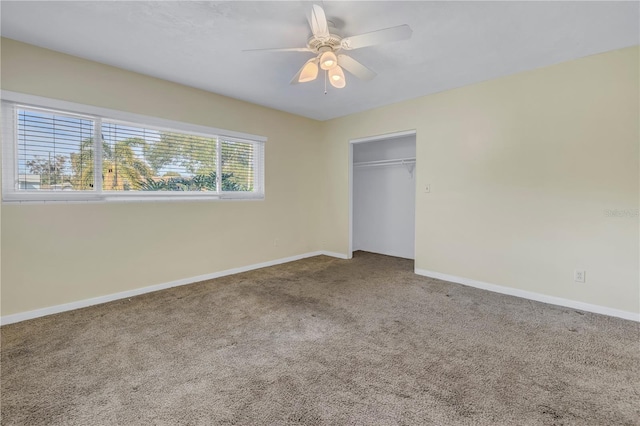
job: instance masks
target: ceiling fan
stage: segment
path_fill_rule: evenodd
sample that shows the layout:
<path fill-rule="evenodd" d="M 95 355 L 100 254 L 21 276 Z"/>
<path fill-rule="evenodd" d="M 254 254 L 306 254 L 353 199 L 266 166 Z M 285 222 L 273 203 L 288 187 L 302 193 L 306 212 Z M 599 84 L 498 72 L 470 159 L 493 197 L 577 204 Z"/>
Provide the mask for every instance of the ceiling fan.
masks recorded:
<path fill-rule="evenodd" d="M 318 77 L 319 68 L 325 71 L 331 85 L 336 88 L 343 88 L 347 85 L 343 69 L 362 80 L 369 81 L 375 77 L 376 73 L 349 56 L 340 52 L 376 45 L 384 43 L 409 39 L 412 34 L 411 28 L 406 24 L 353 36 L 343 38 L 332 32 L 322 7 L 314 4 L 308 16 L 309 23 L 312 31 L 312 36 L 308 39 L 306 47 L 265 49 L 252 49 L 244 51 L 301 52 L 309 52 L 316 55 L 307 61 L 289 83 L 294 84 L 309 82 L 314 80 Z M 326 92 L 326 79 L 325 81 L 325 94 Z"/>

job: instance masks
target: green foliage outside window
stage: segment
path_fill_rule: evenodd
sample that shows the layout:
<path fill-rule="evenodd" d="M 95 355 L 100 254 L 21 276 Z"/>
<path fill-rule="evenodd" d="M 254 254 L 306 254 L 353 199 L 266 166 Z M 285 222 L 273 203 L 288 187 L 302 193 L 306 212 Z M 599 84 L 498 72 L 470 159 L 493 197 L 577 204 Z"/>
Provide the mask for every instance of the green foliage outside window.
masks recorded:
<path fill-rule="evenodd" d="M 217 157 L 215 140 L 199 137 L 162 133 L 158 142 L 148 143 L 142 138 L 129 138 L 117 141 L 113 144 L 102 141 L 102 165 L 103 191 L 131 190 L 154 191 L 216 191 L 216 165 Z M 69 157 L 59 156 L 49 160 L 37 158 L 29 163 L 30 172 L 41 176 L 42 181 L 54 183 L 68 182 L 74 190 L 89 190 L 93 188 L 95 163 L 94 159 L 93 140 L 89 138 L 83 141 L 77 152 L 71 153 Z M 247 146 L 236 146 L 228 144 L 223 148 L 222 162 L 221 191 L 253 191 L 252 183 L 253 173 L 251 161 L 251 153 L 247 151 Z M 192 175 L 187 177 L 173 170 L 161 172 L 172 164 Z"/>

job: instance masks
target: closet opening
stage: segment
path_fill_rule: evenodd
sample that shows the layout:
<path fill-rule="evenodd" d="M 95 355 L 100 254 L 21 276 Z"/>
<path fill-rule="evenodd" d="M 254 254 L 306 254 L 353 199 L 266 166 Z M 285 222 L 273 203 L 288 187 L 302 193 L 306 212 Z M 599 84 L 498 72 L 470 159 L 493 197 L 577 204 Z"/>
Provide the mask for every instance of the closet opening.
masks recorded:
<path fill-rule="evenodd" d="M 353 257 L 353 252 L 358 250 L 415 260 L 415 209 L 416 131 L 407 131 L 359 139 L 350 141 L 350 173 L 349 180 L 350 184 L 349 201 L 350 206 L 349 239 L 349 256 Z"/>

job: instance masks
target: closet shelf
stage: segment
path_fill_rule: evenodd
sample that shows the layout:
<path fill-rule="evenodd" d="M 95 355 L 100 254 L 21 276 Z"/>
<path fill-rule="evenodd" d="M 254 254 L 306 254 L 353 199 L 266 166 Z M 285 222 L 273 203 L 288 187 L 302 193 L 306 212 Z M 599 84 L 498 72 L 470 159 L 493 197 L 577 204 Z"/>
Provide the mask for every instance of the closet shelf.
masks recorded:
<path fill-rule="evenodd" d="M 415 166 L 416 160 L 415 156 L 410 158 L 405 158 L 382 160 L 359 162 L 355 162 L 353 166 L 357 168 L 370 167 L 375 167 L 398 166 L 406 166 L 409 173 L 412 177 Z"/>

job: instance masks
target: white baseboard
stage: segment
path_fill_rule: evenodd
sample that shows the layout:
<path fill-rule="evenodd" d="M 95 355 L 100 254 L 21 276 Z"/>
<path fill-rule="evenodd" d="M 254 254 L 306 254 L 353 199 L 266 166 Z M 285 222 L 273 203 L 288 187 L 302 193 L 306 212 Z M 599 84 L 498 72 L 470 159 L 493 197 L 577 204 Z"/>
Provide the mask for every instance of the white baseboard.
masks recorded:
<path fill-rule="evenodd" d="M 471 279 L 420 269 L 416 268 L 414 272 L 419 275 L 456 283 L 476 288 L 546 303 L 585 311 L 640 322 L 640 314 L 587 303 L 542 294 L 503 286 L 488 283 Z"/>
<path fill-rule="evenodd" d="M 319 251 L 318 254 L 324 255 L 341 259 L 350 259 L 350 257 L 346 254 L 328 251 Z"/>
<path fill-rule="evenodd" d="M 260 263 L 197 276 L 121 292 L 68 303 L 0 317 L 0 325 L 6 325 L 27 320 L 113 301 L 128 298 L 147 293 L 208 280 L 290 262 L 320 255 L 324 255 L 341 259 L 350 259 L 346 254 L 328 251 L 316 251 Z M 499 293 L 537 301 L 630 320 L 640 322 L 640 314 L 572 300 L 527 291 L 483 282 L 475 280 L 416 268 L 414 271 L 416 274 Z"/>
<path fill-rule="evenodd" d="M 347 255 L 325 251 L 316 251 L 246 266 L 226 270 L 192 277 L 135 289 L 87 299 L 53 306 L 19 313 L 0 317 L 0 325 L 6 325 L 27 320 L 63 312 L 82 308 L 152 292 L 179 286 L 190 284 L 239 273 L 281 264 L 315 256 L 324 255 L 343 259 L 347 259 Z"/>

